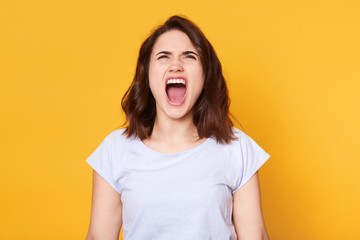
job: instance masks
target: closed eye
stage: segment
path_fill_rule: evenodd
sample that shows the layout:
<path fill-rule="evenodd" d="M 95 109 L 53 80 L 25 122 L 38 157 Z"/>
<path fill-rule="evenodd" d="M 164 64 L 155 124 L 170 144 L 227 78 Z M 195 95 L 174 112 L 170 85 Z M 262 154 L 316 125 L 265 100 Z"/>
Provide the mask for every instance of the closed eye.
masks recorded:
<path fill-rule="evenodd" d="M 158 57 L 158 59 L 167 58 L 169 57 L 166 55 L 162 55 Z"/>
<path fill-rule="evenodd" d="M 196 60 L 197 58 L 193 55 L 189 55 L 191 54 L 187 55 L 184 57 L 189 58 Z"/>

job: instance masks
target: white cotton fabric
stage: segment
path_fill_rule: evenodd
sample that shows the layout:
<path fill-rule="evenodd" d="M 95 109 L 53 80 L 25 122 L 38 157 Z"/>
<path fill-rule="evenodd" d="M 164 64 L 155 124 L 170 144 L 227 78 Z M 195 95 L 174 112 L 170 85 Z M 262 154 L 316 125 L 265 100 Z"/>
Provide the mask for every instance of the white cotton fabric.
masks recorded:
<path fill-rule="evenodd" d="M 127 139 L 123 134 L 123 129 L 116 130 L 109 134 L 92 154 L 86 159 L 87 163 L 107 181 L 121 196 L 123 207 L 123 236 L 125 240 L 146 240 L 150 239 L 159 240 L 185 240 L 210 239 L 214 240 L 237 239 L 232 219 L 232 194 L 245 184 L 267 160 L 270 156 L 254 141 L 241 130 L 234 128 L 238 140 L 233 141 L 229 144 L 218 144 L 215 139 L 209 138 L 201 144 L 191 149 L 173 154 L 160 153 L 147 147 L 142 141 L 136 138 Z"/>

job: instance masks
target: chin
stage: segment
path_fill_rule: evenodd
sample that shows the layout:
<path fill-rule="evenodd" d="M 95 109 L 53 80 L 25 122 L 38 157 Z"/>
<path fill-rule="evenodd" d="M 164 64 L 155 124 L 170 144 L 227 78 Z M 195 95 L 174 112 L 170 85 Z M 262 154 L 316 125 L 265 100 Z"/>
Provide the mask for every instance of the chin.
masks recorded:
<path fill-rule="evenodd" d="M 184 119 L 184 118 L 189 116 L 190 115 L 187 111 L 187 113 L 177 112 L 179 113 L 167 113 L 166 115 L 170 118 L 176 120 Z"/>
<path fill-rule="evenodd" d="M 184 107 L 178 107 L 174 109 L 173 107 L 169 107 L 173 109 L 166 109 L 164 112 L 166 116 L 172 119 L 177 120 L 183 119 L 191 115 L 191 111 L 187 108 L 183 106 Z"/>

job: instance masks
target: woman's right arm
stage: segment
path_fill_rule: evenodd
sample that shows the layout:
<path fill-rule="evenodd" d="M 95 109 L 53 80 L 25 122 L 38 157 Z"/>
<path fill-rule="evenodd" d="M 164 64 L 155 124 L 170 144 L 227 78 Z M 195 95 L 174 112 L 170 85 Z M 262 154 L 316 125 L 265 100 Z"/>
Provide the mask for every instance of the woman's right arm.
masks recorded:
<path fill-rule="evenodd" d="M 122 206 L 120 194 L 113 189 L 109 183 L 107 183 L 94 169 L 93 174 L 93 179 L 92 202 L 90 224 L 86 240 L 110 239 L 117 240 L 119 239 L 120 230 L 122 225 Z"/>

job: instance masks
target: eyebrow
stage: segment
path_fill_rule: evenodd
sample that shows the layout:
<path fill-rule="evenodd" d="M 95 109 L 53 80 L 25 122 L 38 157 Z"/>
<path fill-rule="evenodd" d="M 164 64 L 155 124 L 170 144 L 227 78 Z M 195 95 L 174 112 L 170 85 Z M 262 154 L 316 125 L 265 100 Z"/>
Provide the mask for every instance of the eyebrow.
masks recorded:
<path fill-rule="evenodd" d="M 185 51 L 181 54 L 184 55 L 193 54 L 197 56 L 198 56 L 198 54 L 192 51 Z M 156 56 L 160 54 L 164 54 L 169 55 L 172 53 L 168 51 L 162 51 L 158 53 L 154 56 Z"/>

